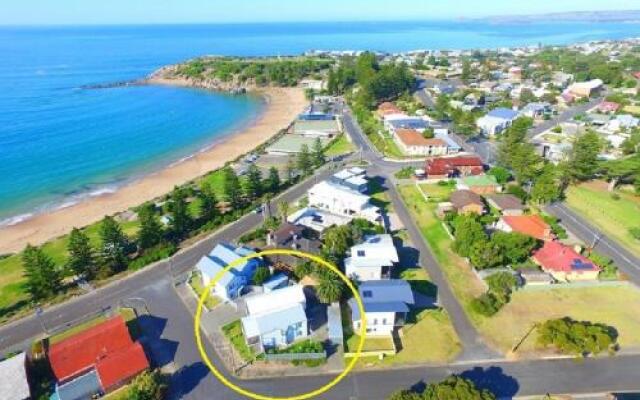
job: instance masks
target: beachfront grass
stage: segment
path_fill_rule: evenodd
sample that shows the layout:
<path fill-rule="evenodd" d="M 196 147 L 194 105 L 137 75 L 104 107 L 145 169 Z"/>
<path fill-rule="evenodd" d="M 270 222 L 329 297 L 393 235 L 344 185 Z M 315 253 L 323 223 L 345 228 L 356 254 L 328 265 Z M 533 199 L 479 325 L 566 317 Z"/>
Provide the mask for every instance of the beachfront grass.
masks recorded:
<path fill-rule="evenodd" d="M 608 192 L 605 182 L 593 182 L 571 187 L 566 191 L 566 202 L 568 206 L 607 234 L 635 254 L 640 254 L 640 240 L 634 239 L 629 230 L 633 228 L 640 228 L 640 197 L 632 194 L 619 191 L 614 193 L 618 196 L 614 198 L 612 193 Z"/>
<path fill-rule="evenodd" d="M 349 141 L 346 134 L 341 134 L 337 139 L 333 140 L 325 150 L 325 155 L 328 157 L 332 157 L 350 153 L 354 151 L 355 149 L 354 145 Z"/>
<path fill-rule="evenodd" d="M 23 268 L 20 254 L 15 254 L 0 260 L 0 321 L 4 320 L 25 306 L 29 299 L 25 286 L 25 279 L 23 275 Z M 51 257 L 58 266 L 64 266 L 67 260 L 68 235 L 66 235 L 48 242 L 43 245 L 44 252 Z M 100 224 L 96 223 L 85 228 L 85 232 L 89 237 L 95 249 L 100 245 L 99 232 Z M 138 221 L 127 221 L 119 223 L 123 230 L 127 235 L 132 236 L 136 234 L 138 227 Z"/>
<path fill-rule="evenodd" d="M 199 300 L 202 295 L 204 291 L 204 287 L 202 281 L 201 275 L 195 271 L 191 276 L 189 280 L 189 284 L 196 294 Z M 211 310 L 221 303 L 221 299 L 211 293 L 210 293 L 206 300 L 204 305 L 207 309 Z"/>
<path fill-rule="evenodd" d="M 222 327 L 222 331 L 224 335 L 229 341 L 240 356 L 247 362 L 252 361 L 256 356 L 254 351 L 247 345 L 241 325 L 241 321 L 238 320 L 233 322 Z"/>
<path fill-rule="evenodd" d="M 463 259 L 454 252 L 451 248 L 453 241 L 436 215 L 437 202 L 427 202 L 415 185 L 399 186 L 400 193 L 406 205 L 442 269 L 454 293 L 467 313 L 474 321 L 484 319 L 470 308 L 471 301 L 485 291 L 484 285 L 473 272 L 471 266 Z"/>
<path fill-rule="evenodd" d="M 521 341 L 534 325 L 554 318 L 570 317 L 576 320 L 607 324 L 615 328 L 619 335 L 618 342 L 622 348 L 640 348 L 640 290 L 632 286 L 608 287 L 541 289 L 515 292 L 509 303 L 494 317 L 485 321 L 479 325 L 479 329 L 488 342 L 503 352 L 508 352 Z M 536 333 L 534 329 L 515 354 L 522 357 L 536 355 Z"/>

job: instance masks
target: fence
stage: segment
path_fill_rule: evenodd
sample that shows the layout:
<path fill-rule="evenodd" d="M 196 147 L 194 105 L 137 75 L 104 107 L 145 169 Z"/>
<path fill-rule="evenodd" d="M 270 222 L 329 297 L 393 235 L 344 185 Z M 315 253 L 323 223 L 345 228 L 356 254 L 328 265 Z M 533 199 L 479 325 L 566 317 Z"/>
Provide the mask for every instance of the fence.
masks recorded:
<path fill-rule="evenodd" d="M 547 291 L 557 289 L 581 289 L 588 288 L 611 287 L 635 287 L 635 285 L 628 281 L 598 281 L 594 282 L 580 282 L 562 283 L 556 284 L 534 285 L 526 285 L 519 290 L 525 291 Z"/>
<path fill-rule="evenodd" d="M 326 351 L 321 353 L 293 353 L 271 354 L 264 354 L 265 361 L 290 361 L 311 360 L 315 360 L 326 359 L 327 355 Z"/>

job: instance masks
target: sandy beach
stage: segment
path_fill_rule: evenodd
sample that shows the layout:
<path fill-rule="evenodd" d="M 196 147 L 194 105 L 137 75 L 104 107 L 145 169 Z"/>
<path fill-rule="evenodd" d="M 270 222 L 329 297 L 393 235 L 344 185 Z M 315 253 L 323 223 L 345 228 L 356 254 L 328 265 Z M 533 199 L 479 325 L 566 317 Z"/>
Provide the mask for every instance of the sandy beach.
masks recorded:
<path fill-rule="evenodd" d="M 175 186 L 201 176 L 250 151 L 276 134 L 279 130 L 287 127 L 304 108 L 306 104 L 303 90 L 296 88 L 267 88 L 254 92 L 265 97 L 267 105 L 262 115 L 251 125 L 236 133 L 231 134 L 209 149 L 198 153 L 192 157 L 155 173 L 148 175 L 121 188 L 117 192 L 88 199 L 70 207 L 40 214 L 14 225 L 0 227 L 0 254 L 21 251 L 27 243 L 38 245 L 67 233 L 74 227 L 82 227 L 98 221 L 106 215 L 112 215 L 167 193 Z M 168 84 L 173 82 L 155 82 Z"/>

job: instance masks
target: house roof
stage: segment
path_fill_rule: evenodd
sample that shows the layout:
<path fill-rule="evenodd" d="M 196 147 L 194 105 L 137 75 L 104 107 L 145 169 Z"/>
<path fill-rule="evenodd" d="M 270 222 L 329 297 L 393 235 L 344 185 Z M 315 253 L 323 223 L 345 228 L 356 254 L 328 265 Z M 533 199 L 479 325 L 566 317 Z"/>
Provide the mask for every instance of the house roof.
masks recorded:
<path fill-rule="evenodd" d="M 525 215 L 523 216 L 503 216 L 502 219 L 506 224 L 510 226 L 513 231 L 527 235 L 543 241 L 548 238 L 548 233 L 550 230 L 550 226 L 538 215 Z"/>
<path fill-rule="evenodd" d="M 365 312 L 407 312 L 409 309 L 409 305 L 413 305 L 415 302 L 411 287 L 407 281 L 401 280 L 380 280 L 378 281 L 367 281 L 362 283 L 359 288 L 359 292 L 364 306 Z M 353 298 L 349 302 L 351 308 L 353 320 L 360 320 L 360 315 L 357 304 Z"/>
<path fill-rule="evenodd" d="M 252 315 L 242 318 L 241 321 L 245 335 L 248 337 L 260 336 L 278 330 L 284 330 L 291 325 L 307 321 L 306 313 L 302 304 L 293 304 L 289 307 L 280 309 L 272 312 L 267 312 L 262 314 Z"/>
<path fill-rule="evenodd" d="M 213 279 L 230 264 L 238 259 L 256 252 L 244 247 L 237 247 L 227 243 L 223 242 L 216 245 L 209 255 L 203 257 L 196 266 L 197 269 L 210 278 Z M 250 265 L 256 260 L 251 260 L 234 267 L 229 272 L 224 274 L 218 282 L 223 285 L 228 284 L 234 277 L 242 274 L 245 267 Z"/>
<path fill-rule="evenodd" d="M 363 242 L 352 247 L 350 251 L 351 256 L 345 260 L 345 265 L 350 265 L 356 267 L 375 267 L 390 266 L 399 261 L 399 257 L 392 238 L 390 234 L 382 234 L 378 235 L 366 236 Z"/>
<path fill-rule="evenodd" d="M 495 109 L 490 111 L 487 115 L 487 116 L 506 120 L 512 120 L 518 117 L 518 112 L 510 109 L 504 108 L 497 108 Z"/>
<path fill-rule="evenodd" d="M 621 106 L 620 104 L 615 102 L 604 101 L 598 105 L 598 109 L 601 111 L 608 112 L 614 112 L 618 110 Z"/>
<path fill-rule="evenodd" d="M 486 198 L 493 206 L 502 211 L 505 210 L 523 210 L 524 206 L 521 199 L 513 195 L 509 194 L 494 194 L 492 195 L 487 195 Z"/>
<path fill-rule="evenodd" d="M 402 109 L 401 111 L 394 103 L 388 102 L 384 102 L 379 105 L 377 110 L 378 114 L 382 115 L 393 114 L 397 114 L 402 113 Z"/>
<path fill-rule="evenodd" d="M 58 381 L 64 381 L 85 373 L 94 368 L 97 370 L 104 388 L 108 388 L 115 383 L 128 378 L 149 367 L 148 362 L 141 346 L 132 340 L 124 320 L 121 316 L 118 316 L 59 342 L 54 344 L 49 348 L 48 355 L 52 370 Z"/>
<path fill-rule="evenodd" d="M 267 147 L 266 152 L 289 153 L 297 153 L 301 152 L 302 146 L 305 145 L 311 150 L 317 138 L 295 134 L 285 134 L 273 144 Z M 324 146 L 328 143 L 327 139 L 321 137 L 320 139 Z"/>
<path fill-rule="evenodd" d="M 25 361 L 26 357 L 25 353 L 20 353 L 10 358 L 2 361 L 0 361 L 0 400 L 22 400 L 30 398 L 30 391 L 25 368 Z"/>
<path fill-rule="evenodd" d="M 469 187 L 482 186 L 497 186 L 498 184 L 496 178 L 492 175 L 477 175 L 475 176 L 471 176 L 463 177 L 461 180 L 463 184 Z"/>
<path fill-rule="evenodd" d="M 277 230 L 272 233 L 274 240 L 277 245 L 285 245 L 292 240 L 294 235 L 298 237 L 298 238 L 302 238 L 305 228 L 302 226 L 286 222 L 281 225 Z"/>
<path fill-rule="evenodd" d="M 432 159 L 427 161 L 426 173 L 430 175 L 446 175 L 452 173 L 458 168 L 467 167 L 483 168 L 482 160 L 478 157 L 473 156 L 469 157 L 460 157 L 438 158 Z"/>
<path fill-rule="evenodd" d="M 423 119 L 415 117 L 408 117 L 401 119 L 394 119 L 387 122 L 395 129 L 426 129 L 428 125 Z"/>
<path fill-rule="evenodd" d="M 97 373 L 94 369 L 77 378 L 56 387 L 57 400 L 83 400 L 88 399 L 99 393 L 103 390 Z"/>
<path fill-rule="evenodd" d="M 417 131 L 412 129 L 398 129 L 395 133 L 400 141 L 409 146 L 428 146 L 439 147 L 446 146 L 446 143 L 440 139 L 434 138 L 427 139 L 421 134 Z"/>
<path fill-rule="evenodd" d="M 335 120 L 330 119 L 328 120 L 299 120 L 295 122 L 294 128 L 295 132 L 315 131 L 328 132 L 334 132 L 338 131 L 338 126 Z"/>
<path fill-rule="evenodd" d="M 132 345 L 120 350 L 112 354 L 97 364 L 97 370 L 103 387 L 107 389 L 114 387 L 123 382 L 135 376 L 149 367 L 149 364 L 141 344 L 137 342 Z"/>
<path fill-rule="evenodd" d="M 302 304 L 306 302 L 306 297 L 304 293 L 304 287 L 301 285 L 294 285 L 272 291 L 272 292 L 261 294 L 249 297 L 245 300 L 248 313 L 251 315 L 255 315 L 272 312 L 272 311 L 290 307 L 296 304 Z"/>
<path fill-rule="evenodd" d="M 471 191 L 467 190 L 459 190 L 452 193 L 450 197 L 450 203 L 457 209 L 463 208 L 468 205 L 477 205 L 484 206 L 481 196 Z"/>
<path fill-rule="evenodd" d="M 555 241 L 547 241 L 543 247 L 534 252 L 533 257 L 541 266 L 544 269 L 551 272 L 578 272 L 576 273 L 598 271 L 601 270 L 588 259 L 578 253 L 572 248 Z"/>

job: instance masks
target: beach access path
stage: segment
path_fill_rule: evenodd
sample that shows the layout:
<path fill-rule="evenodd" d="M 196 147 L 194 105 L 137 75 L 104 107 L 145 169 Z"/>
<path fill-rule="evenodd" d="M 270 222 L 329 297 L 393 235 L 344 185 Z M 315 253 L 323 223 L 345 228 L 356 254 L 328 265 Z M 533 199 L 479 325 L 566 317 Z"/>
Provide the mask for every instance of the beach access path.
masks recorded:
<path fill-rule="evenodd" d="M 213 146 L 181 162 L 170 165 L 166 168 L 137 180 L 115 192 L 91 198 L 69 207 L 40 214 L 14 225 L 0 227 L 0 254 L 21 251 L 27 243 L 38 245 L 67 233 L 74 227 L 83 227 L 98 221 L 106 215 L 113 215 L 168 193 L 176 186 L 197 178 L 224 165 L 242 155 L 249 152 L 275 135 L 282 129 L 287 127 L 305 107 L 307 103 L 302 88 L 264 88 L 256 92 L 264 97 L 266 102 L 265 111 L 252 123 L 238 132 L 226 136 Z"/>

